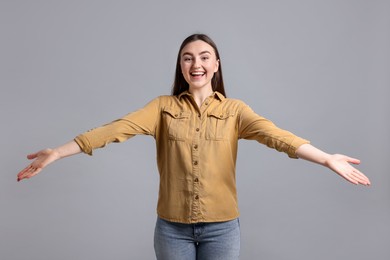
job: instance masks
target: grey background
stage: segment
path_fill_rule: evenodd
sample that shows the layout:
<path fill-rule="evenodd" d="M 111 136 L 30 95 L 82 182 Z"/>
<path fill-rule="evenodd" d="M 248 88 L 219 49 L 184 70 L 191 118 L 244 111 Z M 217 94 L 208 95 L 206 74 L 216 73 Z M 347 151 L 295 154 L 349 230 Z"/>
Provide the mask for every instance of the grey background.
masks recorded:
<path fill-rule="evenodd" d="M 369 176 L 373 184 L 370 188 L 351 185 L 325 168 L 300 160 L 292 160 L 255 142 L 240 141 L 237 170 L 242 232 L 242 259 L 301 259 L 390 259 L 390 179 L 387 168 L 389 157 L 390 27 L 390 1 L 143 1 L 0 1 L 0 85 L 1 146 L 0 203 L 0 260 L 42 259 L 154 259 L 153 240 L 158 184 L 153 138 L 138 136 L 122 144 L 113 144 L 104 149 L 96 151 L 94 156 L 79 155 L 56 162 L 35 178 L 17 184 L 16 173 L 28 164 L 25 155 L 43 148 L 61 145 L 80 133 L 117 118 L 142 106 L 158 95 L 170 93 L 177 51 L 182 40 L 193 32 L 208 33 L 219 45 L 228 96 L 242 99 L 260 114 L 271 119 L 278 125 L 312 141 L 314 145 L 330 153 L 343 153 L 362 159 L 359 169 Z"/>

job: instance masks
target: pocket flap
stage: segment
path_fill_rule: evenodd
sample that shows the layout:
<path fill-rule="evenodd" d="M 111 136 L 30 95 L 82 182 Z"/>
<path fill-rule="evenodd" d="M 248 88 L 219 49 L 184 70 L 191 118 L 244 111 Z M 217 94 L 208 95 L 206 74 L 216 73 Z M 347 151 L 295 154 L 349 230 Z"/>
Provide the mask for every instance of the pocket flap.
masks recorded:
<path fill-rule="evenodd" d="M 182 111 L 182 110 L 169 107 L 165 107 L 163 110 L 163 112 L 168 114 L 172 117 L 177 119 L 184 118 L 189 118 L 191 114 L 191 112 L 189 111 Z"/>
<path fill-rule="evenodd" d="M 223 120 L 235 115 L 234 111 L 212 111 L 208 113 L 208 116 L 211 116 L 216 118 L 219 119 Z"/>

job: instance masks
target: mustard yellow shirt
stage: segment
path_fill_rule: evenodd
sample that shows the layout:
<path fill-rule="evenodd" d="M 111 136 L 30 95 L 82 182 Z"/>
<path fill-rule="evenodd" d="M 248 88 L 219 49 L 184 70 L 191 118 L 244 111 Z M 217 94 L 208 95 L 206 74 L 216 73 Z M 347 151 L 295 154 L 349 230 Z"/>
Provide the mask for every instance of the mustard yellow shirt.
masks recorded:
<path fill-rule="evenodd" d="M 272 122 L 258 115 L 242 101 L 228 98 L 217 92 L 206 99 L 199 108 L 190 93 L 185 92 L 177 96 L 161 96 L 153 100 L 143 108 L 127 115 L 106 125 L 93 129 L 76 137 L 75 140 L 84 153 L 92 155 L 92 149 L 103 147 L 110 142 L 122 142 L 138 134 L 151 135 L 156 139 L 157 159 L 157 164 L 160 176 L 160 182 L 157 212 L 160 217 L 169 221 L 184 223 L 215 222 L 231 220 L 239 216 L 236 188 L 235 174 L 238 140 L 242 138 L 246 139 L 255 140 L 279 151 L 287 153 L 290 158 L 297 158 L 295 152 L 298 147 L 308 141 L 298 137 L 289 132 L 276 127 Z"/>

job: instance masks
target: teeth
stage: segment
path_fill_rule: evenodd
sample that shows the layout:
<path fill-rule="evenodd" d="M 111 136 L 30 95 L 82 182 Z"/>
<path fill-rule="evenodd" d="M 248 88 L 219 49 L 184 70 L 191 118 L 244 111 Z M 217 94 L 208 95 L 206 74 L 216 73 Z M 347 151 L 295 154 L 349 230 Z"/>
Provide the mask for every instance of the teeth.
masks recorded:
<path fill-rule="evenodd" d="M 191 75 L 196 76 L 204 75 L 204 73 L 202 72 L 194 72 L 192 73 L 191 74 Z"/>

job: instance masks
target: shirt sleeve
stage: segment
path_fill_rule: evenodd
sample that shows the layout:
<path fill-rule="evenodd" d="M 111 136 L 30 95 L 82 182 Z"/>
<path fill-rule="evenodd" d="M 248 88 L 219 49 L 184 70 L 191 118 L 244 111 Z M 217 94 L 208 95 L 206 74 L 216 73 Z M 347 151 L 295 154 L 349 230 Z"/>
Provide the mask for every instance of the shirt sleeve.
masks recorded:
<path fill-rule="evenodd" d="M 280 152 L 285 152 L 291 158 L 298 158 L 295 153 L 297 148 L 302 145 L 309 143 L 309 141 L 299 137 L 290 132 L 277 127 L 274 123 L 267 119 L 255 113 L 250 107 L 243 103 L 241 111 L 239 115 L 239 120 L 238 133 L 240 138 L 251 140 L 256 140 L 261 143 Z"/>
<path fill-rule="evenodd" d="M 84 153 L 91 155 L 94 149 L 103 147 L 112 142 L 122 142 L 136 135 L 150 135 L 155 136 L 156 128 L 157 123 L 160 117 L 160 112 L 159 97 L 150 102 L 144 107 L 123 117 L 112 122 L 90 130 L 84 133 L 79 135 L 74 139 Z"/>

